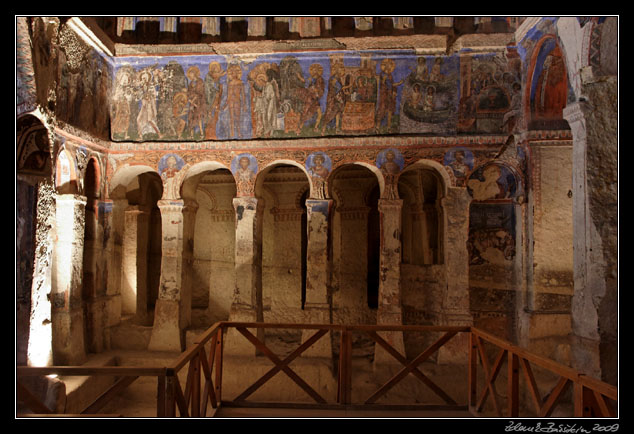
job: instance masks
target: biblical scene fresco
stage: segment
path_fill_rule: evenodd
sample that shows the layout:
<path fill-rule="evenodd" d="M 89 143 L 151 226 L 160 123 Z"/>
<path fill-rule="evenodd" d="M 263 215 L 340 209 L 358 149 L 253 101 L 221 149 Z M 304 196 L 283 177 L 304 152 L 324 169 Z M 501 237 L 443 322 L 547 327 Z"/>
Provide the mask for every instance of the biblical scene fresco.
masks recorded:
<path fill-rule="evenodd" d="M 458 107 L 459 57 L 447 57 L 421 56 L 416 58 L 415 65 L 403 83 L 404 95 L 401 102 L 400 133 L 436 133 L 440 134 L 455 133 Z"/>
<path fill-rule="evenodd" d="M 501 55 L 475 55 L 462 57 L 460 67 L 460 74 L 461 94 L 459 104 L 459 115 L 457 123 L 457 133 L 477 133 L 500 134 L 512 132 L 521 109 L 521 61 L 519 57 L 508 57 Z"/>
<path fill-rule="evenodd" d="M 516 253 L 515 232 L 515 220 L 514 203 L 499 203 L 495 204 L 483 203 L 472 203 L 470 210 L 469 237 L 467 243 L 470 265 L 479 265 L 489 263 L 502 265 L 514 259 Z"/>
<path fill-rule="evenodd" d="M 186 58 L 154 57 L 118 60 L 113 85 L 111 112 L 113 140 L 217 140 L 406 133 L 451 135 L 458 133 L 504 134 L 512 130 L 521 102 L 520 58 L 508 58 L 504 55 L 420 56 L 401 51 L 335 52 L 262 55 L 252 59 L 224 56 L 195 56 Z"/>

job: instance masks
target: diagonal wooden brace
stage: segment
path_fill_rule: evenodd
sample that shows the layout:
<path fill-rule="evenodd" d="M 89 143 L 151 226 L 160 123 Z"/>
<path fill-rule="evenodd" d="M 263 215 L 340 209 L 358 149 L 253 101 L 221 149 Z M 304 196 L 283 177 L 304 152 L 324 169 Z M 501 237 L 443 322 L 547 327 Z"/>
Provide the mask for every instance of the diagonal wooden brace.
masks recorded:
<path fill-rule="evenodd" d="M 416 368 L 417 366 L 428 358 L 443 345 L 458 333 L 455 331 L 450 331 L 446 333 L 427 349 L 406 366 L 364 402 L 367 404 L 373 403 L 395 385 Z"/>
<path fill-rule="evenodd" d="M 415 376 L 448 404 L 453 405 L 457 405 L 457 403 L 437 385 L 416 367 L 412 369 L 412 374 Z M 369 330 L 365 332 L 377 343 L 402 364 L 406 366 L 407 364 L 407 359 L 403 356 L 379 335 L 374 331 Z"/>
<path fill-rule="evenodd" d="M 251 394 L 278 372 L 281 370 L 285 373 L 301 388 L 318 403 L 326 404 L 326 400 L 320 395 L 287 365 L 320 338 L 329 331 L 327 330 L 319 330 L 299 347 L 283 361 L 278 358 L 270 349 L 244 327 L 237 327 L 237 330 L 251 342 L 254 346 L 271 360 L 276 366 L 273 368 L 251 386 L 236 399 L 236 401 L 242 400 Z"/>

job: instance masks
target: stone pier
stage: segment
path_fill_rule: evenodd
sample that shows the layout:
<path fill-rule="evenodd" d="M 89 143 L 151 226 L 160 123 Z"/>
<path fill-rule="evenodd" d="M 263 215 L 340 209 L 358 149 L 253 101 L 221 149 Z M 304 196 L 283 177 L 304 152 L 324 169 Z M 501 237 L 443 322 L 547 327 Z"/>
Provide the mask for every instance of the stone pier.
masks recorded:
<path fill-rule="evenodd" d="M 379 292 L 377 318 L 377 325 L 403 325 L 400 282 L 401 246 L 401 213 L 403 200 L 398 199 L 379 199 L 378 206 L 381 221 Z M 405 357 L 405 352 L 403 332 L 380 332 L 381 337 L 386 340 L 389 344 Z M 385 364 L 400 363 L 377 344 L 375 348 L 374 364 Z"/>
<path fill-rule="evenodd" d="M 157 202 L 161 213 L 162 229 L 162 252 L 160 286 L 155 306 L 154 323 L 151 337 L 148 349 L 152 351 L 182 351 L 184 344 L 184 329 L 190 324 L 191 316 L 191 268 L 193 249 L 193 233 L 197 204 L 193 201 L 181 200 L 161 200 Z"/>
<path fill-rule="evenodd" d="M 263 322 L 262 299 L 262 224 L 263 200 L 250 196 L 234 198 L 233 203 L 236 214 L 235 225 L 235 286 L 229 319 L 230 321 L 249 322 Z M 226 340 L 225 353 L 235 355 L 255 355 L 255 347 L 250 343 L 238 332 L 234 328 L 230 328 Z M 255 330 L 249 330 L 255 335 Z M 262 331 L 258 336 L 262 338 Z"/>

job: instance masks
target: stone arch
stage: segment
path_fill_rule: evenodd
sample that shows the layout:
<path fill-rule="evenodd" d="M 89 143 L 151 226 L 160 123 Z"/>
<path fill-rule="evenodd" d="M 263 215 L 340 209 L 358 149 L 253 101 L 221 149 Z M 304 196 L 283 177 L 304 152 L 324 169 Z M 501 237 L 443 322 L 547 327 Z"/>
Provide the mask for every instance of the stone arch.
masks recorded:
<path fill-rule="evenodd" d="M 447 238 L 446 231 L 447 225 L 446 221 L 445 200 L 447 196 L 449 186 L 451 186 L 450 176 L 441 164 L 433 160 L 421 159 L 405 167 L 401 173 L 397 184 L 399 189 L 409 189 L 410 195 L 402 195 L 403 203 L 402 214 L 403 248 L 402 262 L 417 265 L 440 265 L 444 263 L 444 245 Z M 419 243 L 414 243 L 411 239 L 417 239 Z"/>
<path fill-rule="evenodd" d="M 430 169 L 438 176 L 441 183 L 442 192 L 443 196 L 447 194 L 447 190 L 452 184 L 450 176 L 442 165 L 436 161 L 427 159 L 420 159 L 406 166 L 401 173 L 401 174 L 406 172 L 410 170 L 421 169 Z"/>
<path fill-rule="evenodd" d="M 333 197 L 333 193 L 337 190 L 333 185 L 332 180 L 336 177 L 338 172 L 345 169 L 345 167 L 352 166 L 359 166 L 363 167 L 367 169 L 375 175 L 379 186 L 379 190 L 382 198 L 384 193 L 385 187 L 385 179 L 380 169 L 376 165 L 364 162 L 354 161 L 356 162 L 343 162 L 333 168 L 329 175 L 326 181 L 326 190 L 328 193 L 329 197 Z"/>
<path fill-rule="evenodd" d="M 283 165 L 288 165 L 293 166 L 298 168 L 305 174 L 311 190 L 311 198 L 313 193 L 313 183 L 311 182 L 311 178 L 306 169 L 303 165 L 293 160 L 283 159 L 275 160 L 269 163 L 265 166 L 259 169 L 256 176 L 255 185 L 255 195 L 258 196 L 260 195 L 264 180 L 266 174 L 276 167 Z"/>
<path fill-rule="evenodd" d="M 180 180 L 180 185 L 177 186 L 177 191 L 179 191 L 182 198 L 186 198 L 195 200 L 196 192 L 198 184 L 204 175 L 210 172 L 214 172 L 215 170 L 222 169 L 231 170 L 225 164 L 215 161 L 204 161 L 185 168 L 184 174 Z"/>
<path fill-rule="evenodd" d="M 101 197 L 101 182 L 102 178 L 101 165 L 99 158 L 96 156 L 91 156 L 88 161 L 84 174 L 83 191 L 85 197 L 90 198 L 97 199 Z"/>
<path fill-rule="evenodd" d="M 16 135 L 16 170 L 19 174 L 30 175 L 49 178 L 53 174 L 51 155 L 51 146 L 47 128 L 40 118 L 35 114 L 27 114 L 18 118 L 16 124 L 17 128 Z"/>
<path fill-rule="evenodd" d="M 76 161 L 72 153 L 64 146 L 58 152 L 55 165 L 55 185 L 56 189 L 59 194 L 78 194 L 80 189 L 79 185 L 78 172 Z"/>
<path fill-rule="evenodd" d="M 125 191 L 128 184 L 136 177 L 145 173 L 154 173 L 158 176 L 158 172 L 152 167 L 144 165 L 125 165 L 118 169 L 117 169 L 111 178 L 109 185 L 110 199 L 121 199 L 125 197 Z"/>
<path fill-rule="evenodd" d="M 536 44 L 530 59 L 524 96 L 524 115 L 528 129 L 568 129 L 567 123 L 563 118 L 563 109 L 567 104 L 569 84 L 567 59 L 563 50 L 560 46 L 560 42 L 555 34 L 546 34 Z"/>
<path fill-rule="evenodd" d="M 305 198 L 310 198 L 310 192 L 311 188 L 309 183 L 309 185 L 300 189 L 297 194 L 295 198 L 295 204 L 296 208 L 300 209 L 304 208 L 305 210 L 306 206 L 305 201 L 301 201 L 307 193 L 309 195 Z"/>

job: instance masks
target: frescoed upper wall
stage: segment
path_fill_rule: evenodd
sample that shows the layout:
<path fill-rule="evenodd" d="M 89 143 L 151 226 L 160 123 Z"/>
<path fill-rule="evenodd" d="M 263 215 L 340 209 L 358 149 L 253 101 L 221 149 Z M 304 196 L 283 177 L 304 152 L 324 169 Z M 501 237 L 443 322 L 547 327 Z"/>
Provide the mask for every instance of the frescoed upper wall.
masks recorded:
<path fill-rule="evenodd" d="M 231 140 L 236 139 L 312 137 L 339 135 L 418 134 L 451 135 L 467 133 L 508 134 L 515 111 L 519 110 L 521 81 L 516 60 L 499 53 L 480 55 L 421 56 L 410 50 L 380 51 L 330 51 L 306 53 L 280 53 L 246 57 L 209 55 L 187 56 L 126 57 L 116 59 L 111 98 L 111 138 L 115 141 Z"/>
<path fill-rule="evenodd" d="M 100 139 L 108 139 L 110 122 L 108 106 L 108 101 L 112 79 L 111 65 L 107 56 L 87 44 L 67 22 L 63 23 L 57 18 L 34 17 L 26 21 L 20 21 L 17 43 L 18 79 L 18 103 L 26 102 L 30 99 L 55 114 L 56 119 L 88 133 Z M 27 32 L 30 32 L 31 40 L 28 44 Z"/>

